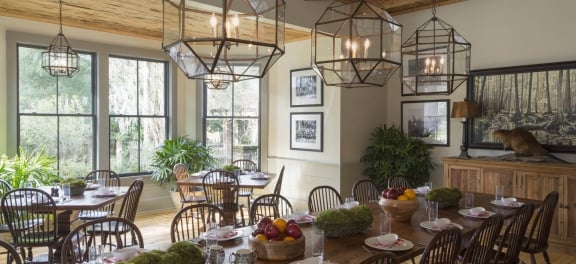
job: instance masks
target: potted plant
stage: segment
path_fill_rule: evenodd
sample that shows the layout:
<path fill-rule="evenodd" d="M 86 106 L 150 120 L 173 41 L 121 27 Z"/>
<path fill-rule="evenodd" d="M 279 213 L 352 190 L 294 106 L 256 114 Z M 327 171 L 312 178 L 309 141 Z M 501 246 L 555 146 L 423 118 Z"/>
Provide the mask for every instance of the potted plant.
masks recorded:
<path fill-rule="evenodd" d="M 86 182 L 82 179 L 77 178 L 73 177 L 69 177 L 61 180 L 61 184 L 69 184 L 70 186 L 70 195 L 73 196 L 78 196 L 83 194 L 85 190 L 86 184 Z"/>
<path fill-rule="evenodd" d="M 416 138 L 409 137 L 400 130 L 394 126 L 380 125 L 371 134 L 371 144 L 366 149 L 364 154 L 361 158 L 361 162 L 367 166 L 363 172 L 372 179 L 380 187 L 386 187 L 388 179 L 392 176 L 403 176 L 407 178 L 412 186 L 422 186 L 429 178 L 429 172 L 434 166 L 431 160 L 430 152 L 431 146 Z"/>
<path fill-rule="evenodd" d="M 55 182 L 59 181 L 56 168 L 56 158 L 46 154 L 44 149 L 34 153 L 26 152 L 21 146 L 19 149 L 19 153 L 10 158 L 4 154 L 0 158 L 0 178 L 11 184 L 13 188 L 19 188 L 24 187 L 27 182 L 31 182 L 33 186 L 49 185 Z"/>
<path fill-rule="evenodd" d="M 185 164 L 190 172 L 200 171 L 215 164 L 215 159 L 211 156 L 210 149 L 204 146 L 198 141 L 190 139 L 184 135 L 173 139 L 166 139 L 163 144 L 157 148 L 154 154 L 151 166 L 153 167 L 153 170 L 151 179 L 162 187 L 163 183 L 168 185 L 169 190 L 173 191 L 177 191 L 175 181 L 175 177 L 172 172 L 173 166 L 179 163 Z"/>

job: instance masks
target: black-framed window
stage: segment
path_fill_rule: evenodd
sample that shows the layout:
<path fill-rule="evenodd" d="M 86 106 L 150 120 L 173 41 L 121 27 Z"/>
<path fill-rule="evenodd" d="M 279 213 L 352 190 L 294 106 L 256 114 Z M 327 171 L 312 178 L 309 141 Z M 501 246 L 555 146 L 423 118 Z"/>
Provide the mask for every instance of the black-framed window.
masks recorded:
<path fill-rule="evenodd" d="M 17 144 L 27 153 L 38 152 L 43 149 L 47 155 L 56 157 L 59 174 L 64 177 L 69 176 L 83 176 L 96 165 L 96 146 L 95 83 L 95 53 L 79 52 L 79 65 L 82 70 L 75 74 L 73 78 L 63 77 L 51 77 L 41 66 L 41 53 L 47 48 L 29 45 L 17 44 L 17 55 L 18 92 L 17 101 L 18 108 L 17 121 Z"/>
<path fill-rule="evenodd" d="M 150 171 L 150 165 L 155 148 L 163 143 L 167 136 L 168 120 L 167 111 L 168 83 L 168 63 L 164 61 L 112 56 L 109 59 L 109 112 L 110 166 L 112 170 L 124 175 L 134 175 Z"/>
<path fill-rule="evenodd" d="M 260 166 L 261 140 L 261 128 L 260 124 L 261 108 L 261 102 L 260 79 L 251 79 L 233 83 L 226 89 L 208 89 L 204 84 L 204 99 L 203 124 L 204 144 L 208 147 L 212 149 L 212 153 L 218 163 L 216 166 L 221 167 L 229 164 L 233 161 L 239 159 L 248 159 L 253 161 Z"/>

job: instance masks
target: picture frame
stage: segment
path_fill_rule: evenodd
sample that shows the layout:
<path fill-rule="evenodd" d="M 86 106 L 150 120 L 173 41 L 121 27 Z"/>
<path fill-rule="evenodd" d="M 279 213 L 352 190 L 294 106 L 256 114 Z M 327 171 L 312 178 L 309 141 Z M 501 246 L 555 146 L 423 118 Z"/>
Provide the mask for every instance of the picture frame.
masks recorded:
<path fill-rule="evenodd" d="M 449 146 L 449 126 L 450 100 L 446 99 L 441 100 L 404 101 L 401 104 L 401 130 L 409 136 L 412 137 L 418 138 L 425 142 L 426 144 L 438 146 Z"/>
<path fill-rule="evenodd" d="M 322 152 L 323 150 L 323 112 L 299 112 L 299 113 L 290 113 L 290 150 L 298 150 Z"/>
<path fill-rule="evenodd" d="M 295 69 L 290 71 L 290 107 L 298 107 L 323 106 L 323 80 L 310 68 L 303 68 L 301 69 Z"/>
<path fill-rule="evenodd" d="M 525 128 L 532 133 L 540 144 L 550 152 L 576 153 L 576 130 L 569 128 L 576 121 L 576 117 L 570 113 L 576 108 L 573 96 L 576 92 L 576 61 L 562 62 L 475 70 L 471 72 L 468 82 L 467 97 L 479 104 L 479 116 L 468 122 L 469 148 L 494 149 L 503 149 L 502 143 L 492 136 L 493 132 L 500 129 L 511 129 L 519 127 Z"/>
<path fill-rule="evenodd" d="M 403 77 L 401 84 L 401 96 L 412 96 L 417 94 L 412 87 L 416 87 L 416 74 L 430 72 L 433 63 L 436 67 L 432 70 L 438 75 L 431 74 L 428 80 L 422 75 L 418 81 L 418 95 L 444 94 L 448 93 L 448 87 L 447 82 L 436 82 L 433 80 L 439 80 L 444 79 L 448 69 L 447 51 L 449 50 L 444 46 L 440 46 L 433 50 L 429 50 L 426 54 L 418 54 L 419 57 L 412 55 L 412 58 L 407 58 L 407 63 L 403 63 L 402 67 Z"/>

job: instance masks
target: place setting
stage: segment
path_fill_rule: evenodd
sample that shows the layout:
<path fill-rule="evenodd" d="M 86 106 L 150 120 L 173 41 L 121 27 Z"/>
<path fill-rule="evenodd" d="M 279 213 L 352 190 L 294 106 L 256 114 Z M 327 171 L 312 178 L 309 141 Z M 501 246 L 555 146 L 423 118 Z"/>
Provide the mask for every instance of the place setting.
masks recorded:
<path fill-rule="evenodd" d="M 459 228 L 457 229 L 463 230 L 463 226 L 457 223 L 453 222 L 451 222 L 451 220 L 447 218 L 440 218 L 433 221 L 424 221 L 420 223 L 420 227 L 421 227 L 427 230 L 435 232 L 439 232 L 450 228 Z"/>
<path fill-rule="evenodd" d="M 384 211 L 380 213 L 380 235 L 372 237 L 365 239 L 364 243 L 368 248 L 373 249 L 388 251 L 403 251 L 411 249 L 414 247 L 414 243 L 408 240 L 402 238 L 397 234 L 391 232 L 391 227 L 392 217 L 389 212 Z"/>

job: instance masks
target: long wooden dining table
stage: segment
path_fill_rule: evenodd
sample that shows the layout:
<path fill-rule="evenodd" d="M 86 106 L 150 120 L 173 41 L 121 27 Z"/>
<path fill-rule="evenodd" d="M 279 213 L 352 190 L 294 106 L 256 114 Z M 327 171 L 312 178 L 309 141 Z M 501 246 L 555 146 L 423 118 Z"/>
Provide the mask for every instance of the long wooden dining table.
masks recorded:
<path fill-rule="evenodd" d="M 250 174 L 241 174 L 238 178 L 239 182 L 239 186 L 243 188 L 251 188 L 262 189 L 266 188 L 269 183 L 273 180 L 276 174 L 272 173 L 263 172 L 264 177 L 258 178 L 254 177 Z M 184 179 L 177 181 L 177 185 L 182 186 L 199 187 L 203 187 L 203 179 L 204 175 L 200 174 L 192 175 Z"/>
<path fill-rule="evenodd" d="M 379 235 L 379 215 L 382 210 L 376 202 L 366 204 L 372 211 L 374 218 L 372 226 L 362 233 L 346 237 L 338 238 L 325 238 L 324 260 L 328 260 L 333 263 L 359 263 L 364 259 L 372 255 L 381 251 L 377 249 L 371 248 L 365 245 L 365 240 Z M 410 221 L 404 222 L 397 222 L 393 221 L 391 225 L 392 232 L 398 234 L 400 238 L 411 241 L 414 246 L 410 249 L 403 251 L 393 251 L 400 261 L 408 260 L 423 253 L 426 246 L 437 233 L 421 227 L 420 223 L 425 221 L 426 215 L 425 202 L 423 197 L 418 197 L 420 206 L 413 215 Z M 485 220 L 476 218 L 468 218 L 458 213 L 463 207 L 461 201 L 459 206 L 438 209 L 438 218 L 449 218 L 451 222 L 459 224 L 463 227 L 462 232 L 463 236 L 471 237 L 474 232 L 481 224 Z M 494 199 L 494 195 L 475 193 L 475 206 L 480 206 L 489 211 L 503 215 L 505 219 L 511 217 L 517 209 L 493 206 L 490 202 Z M 250 248 L 249 241 L 249 237 L 255 227 L 249 226 L 240 229 L 243 235 L 236 239 L 218 242 L 224 247 L 227 256 L 239 249 L 246 248 Z M 312 256 L 312 243 L 310 238 L 305 241 L 305 251 L 304 255 L 288 261 L 270 261 L 258 259 L 254 262 L 260 264 L 269 263 L 290 263 L 309 258 Z M 311 237 L 313 230 L 312 224 L 301 224 L 301 228 L 305 237 Z M 517 200 L 526 203 L 534 203 L 537 207 L 542 201 L 522 199 Z"/>

